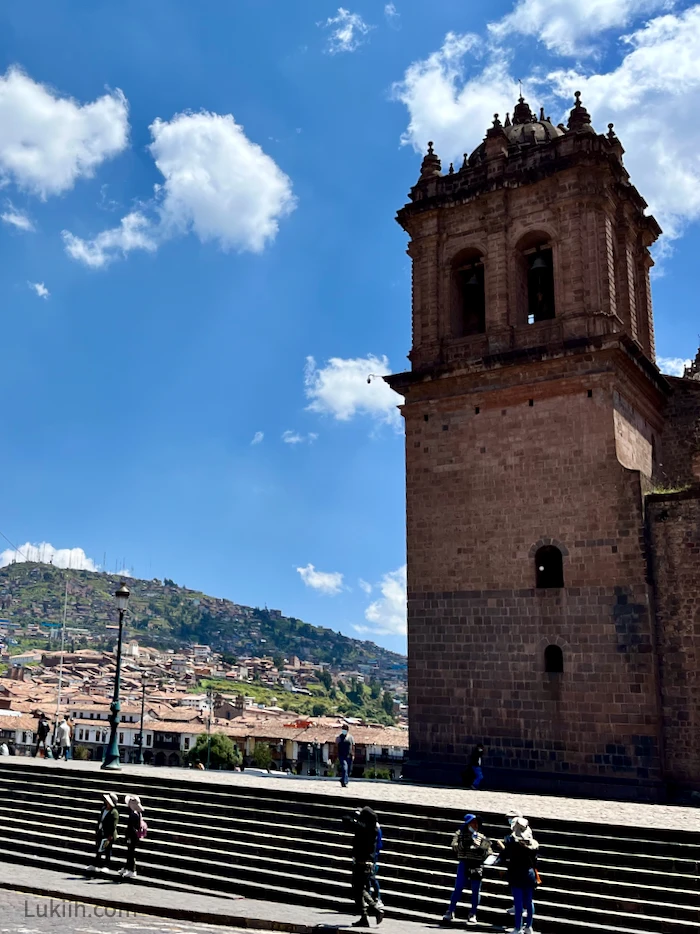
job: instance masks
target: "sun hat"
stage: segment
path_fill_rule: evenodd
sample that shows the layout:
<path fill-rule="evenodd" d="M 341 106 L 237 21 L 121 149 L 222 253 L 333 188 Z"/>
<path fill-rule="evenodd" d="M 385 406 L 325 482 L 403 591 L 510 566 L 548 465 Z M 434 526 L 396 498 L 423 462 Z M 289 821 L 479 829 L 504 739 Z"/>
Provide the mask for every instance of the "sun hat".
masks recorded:
<path fill-rule="evenodd" d="M 107 806 L 111 808 L 115 808 L 117 806 L 118 802 L 117 796 L 110 793 L 102 793 L 102 797 Z"/>
<path fill-rule="evenodd" d="M 518 809 L 512 808 L 505 815 L 508 820 L 511 820 L 517 818 L 523 818 L 524 816 L 522 811 Z"/>
<path fill-rule="evenodd" d="M 532 831 L 527 820 L 523 817 L 519 817 L 514 820 L 511 827 L 514 836 L 518 839 L 527 841 L 532 839 Z"/>
<path fill-rule="evenodd" d="M 126 794 L 125 797 L 125 802 L 126 806 L 143 814 L 144 808 L 138 795 Z"/>

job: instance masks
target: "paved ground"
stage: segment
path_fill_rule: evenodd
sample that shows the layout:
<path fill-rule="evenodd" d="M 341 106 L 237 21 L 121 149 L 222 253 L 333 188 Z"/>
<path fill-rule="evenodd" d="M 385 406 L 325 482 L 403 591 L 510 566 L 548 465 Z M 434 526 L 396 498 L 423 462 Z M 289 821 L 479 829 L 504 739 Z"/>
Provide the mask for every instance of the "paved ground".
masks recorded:
<path fill-rule="evenodd" d="M 184 934 L 220 934 L 221 928 L 213 925 L 165 919 L 87 904 L 8 891 L 0 891 L 0 934 L 86 934 Z"/>
<path fill-rule="evenodd" d="M 700 832 L 700 808 L 585 799 L 447 788 L 390 782 L 352 781 L 348 790 L 341 788 L 337 780 L 304 778 L 277 773 L 261 774 L 190 770 L 177 768 L 125 765 L 121 774 L 134 777 L 134 791 L 138 790 L 138 775 L 155 775 L 206 784 L 270 788 L 271 784 L 285 786 L 299 793 L 322 793 L 335 797 L 360 796 L 365 794 L 380 807 L 381 801 L 432 806 L 438 808 L 505 813 L 514 806 L 528 816 L 645 827 L 666 828 Z M 99 772 L 100 764 L 92 762 L 72 762 L 67 764 L 61 761 L 8 757 L 2 764 L 20 767 L 31 762 L 46 768 L 63 769 L 67 768 L 90 772 Z"/>
<path fill-rule="evenodd" d="M 0 934 L 43 934 L 61 929 L 69 934 L 127 934 L 131 931 L 176 932 L 185 931 L 189 934 L 220 933 L 222 926 L 245 928 L 249 931 L 283 931 L 292 934 L 318 934 L 323 930 L 334 932 L 347 930 L 354 918 L 347 914 L 320 909 L 243 898 L 231 899 L 180 892 L 105 878 L 90 879 L 65 873 L 0 862 Z M 382 922 L 380 934 L 436 934 L 440 926 L 388 920 Z M 476 933 L 498 931 L 503 929 L 479 925 L 468 929 Z M 167 924 L 153 919 L 171 919 Z"/>

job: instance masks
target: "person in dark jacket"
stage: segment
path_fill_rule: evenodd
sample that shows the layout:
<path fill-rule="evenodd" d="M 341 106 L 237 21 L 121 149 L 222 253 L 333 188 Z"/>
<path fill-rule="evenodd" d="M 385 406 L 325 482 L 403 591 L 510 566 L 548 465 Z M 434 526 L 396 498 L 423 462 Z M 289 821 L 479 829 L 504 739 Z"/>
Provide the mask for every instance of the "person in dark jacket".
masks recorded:
<path fill-rule="evenodd" d="M 117 796 L 109 793 L 103 793 L 103 806 L 99 815 L 96 830 L 96 842 L 95 863 L 88 867 L 88 872 L 108 872 L 110 868 L 113 845 L 118 838 L 118 830 L 119 814 L 117 808 Z"/>
<path fill-rule="evenodd" d="M 119 872 L 123 878 L 134 878 L 137 874 L 135 867 L 135 854 L 138 842 L 143 836 L 144 823 L 143 816 L 144 808 L 138 795 L 125 794 L 125 803 L 128 809 L 127 824 L 125 832 L 127 847 L 127 857 L 125 867 Z"/>
<path fill-rule="evenodd" d="M 336 739 L 336 743 L 338 752 L 338 760 L 340 772 L 340 782 L 342 787 L 347 787 L 352 770 L 354 756 L 355 742 L 354 738 L 348 730 L 348 726 L 344 725 L 340 733 Z"/>
<path fill-rule="evenodd" d="M 50 725 L 44 714 L 41 712 L 36 732 L 37 739 L 34 754 L 36 758 L 39 754 L 40 747 L 43 747 L 45 757 L 47 755 L 48 743 L 48 738 L 50 731 Z"/>
<path fill-rule="evenodd" d="M 344 827 L 353 832 L 352 852 L 353 856 L 352 885 L 352 897 L 360 917 L 352 926 L 357 927 L 369 927 L 368 910 L 373 913 L 379 925 L 384 917 L 383 907 L 378 897 L 378 886 L 376 882 L 376 870 L 381 842 L 381 833 L 376 814 L 370 807 L 366 806 L 343 818 Z"/>
<path fill-rule="evenodd" d="M 457 905 L 467 884 L 471 885 L 471 909 L 466 922 L 472 924 L 477 923 L 477 912 L 480 901 L 484 862 L 492 853 L 490 842 L 479 830 L 479 824 L 476 815 L 470 813 L 465 815 L 463 824 L 455 833 L 452 840 L 452 849 L 459 861 L 454 889 L 449 907 L 443 918 L 443 923 L 449 923 L 453 920 Z"/>
<path fill-rule="evenodd" d="M 507 880 L 511 888 L 514 902 L 514 934 L 533 934 L 533 918 L 534 910 L 533 899 L 534 891 L 538 882 L 537 864 L 539 845 L 533 837 L 528 821 L 523 817 L 516 817 L 511 822 L 511 832 L 502 842 L 502 852 L 499 861 L 507 866 Z M 523 910 L 526 914 L 526 922 L 524 927 L 521 926 Z"/>
<path fill-rule="evenodd" d="M 470 757 L 469 764 L 472 776 L 472 790 L 477 790 L 483 780 L 483 772 L 482 765 L 484 753 L 484 746 L 479 744 L 473 750 Z"/>

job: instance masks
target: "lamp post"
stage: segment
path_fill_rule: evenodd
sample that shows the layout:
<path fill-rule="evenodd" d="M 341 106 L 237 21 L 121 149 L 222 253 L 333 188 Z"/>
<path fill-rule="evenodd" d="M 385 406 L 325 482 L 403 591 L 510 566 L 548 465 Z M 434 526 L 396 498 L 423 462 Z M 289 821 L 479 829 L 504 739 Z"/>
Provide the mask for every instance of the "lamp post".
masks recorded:
<path fill-rule="evenodd" d="M 122 584 L 115 593 L 116 600 L 119 613 L 119 626 L 115 680 L 113 698 L 109 720 L 111 726 L 109 743 L 101 769 L 117 770 L 121 768 L 119 755 L 118 738 L 118 726 L 120 719 L 120 689 L 123 625 L 123 621 L 130 593 L 126 586 Z"/>

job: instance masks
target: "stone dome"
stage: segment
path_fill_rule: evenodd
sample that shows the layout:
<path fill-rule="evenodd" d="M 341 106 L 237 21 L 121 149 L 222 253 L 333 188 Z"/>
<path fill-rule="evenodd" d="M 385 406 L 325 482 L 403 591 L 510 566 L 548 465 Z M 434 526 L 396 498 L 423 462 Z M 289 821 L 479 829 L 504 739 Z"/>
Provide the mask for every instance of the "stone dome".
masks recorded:
<path fill-rule="evenodd" d="M 541 144 L 564 135 L 564 130 L 552 123 L 550 119 L 544 116 L 544 109 L 541 110 L 539 119 L 535 117 L 522 95 L 514 109 L 512 122 L 509 113 L 506 117 L 505 125 L 501 125 L 496 115 L 494 123 L 494 130 L 501 132 L 506 136 L 509 146 L 523 147 L 533 144 Z M 485 140 L 474 150 L 469 158 L 469 164 L 473 164 L 482 160 L 485 152 Z"/>

